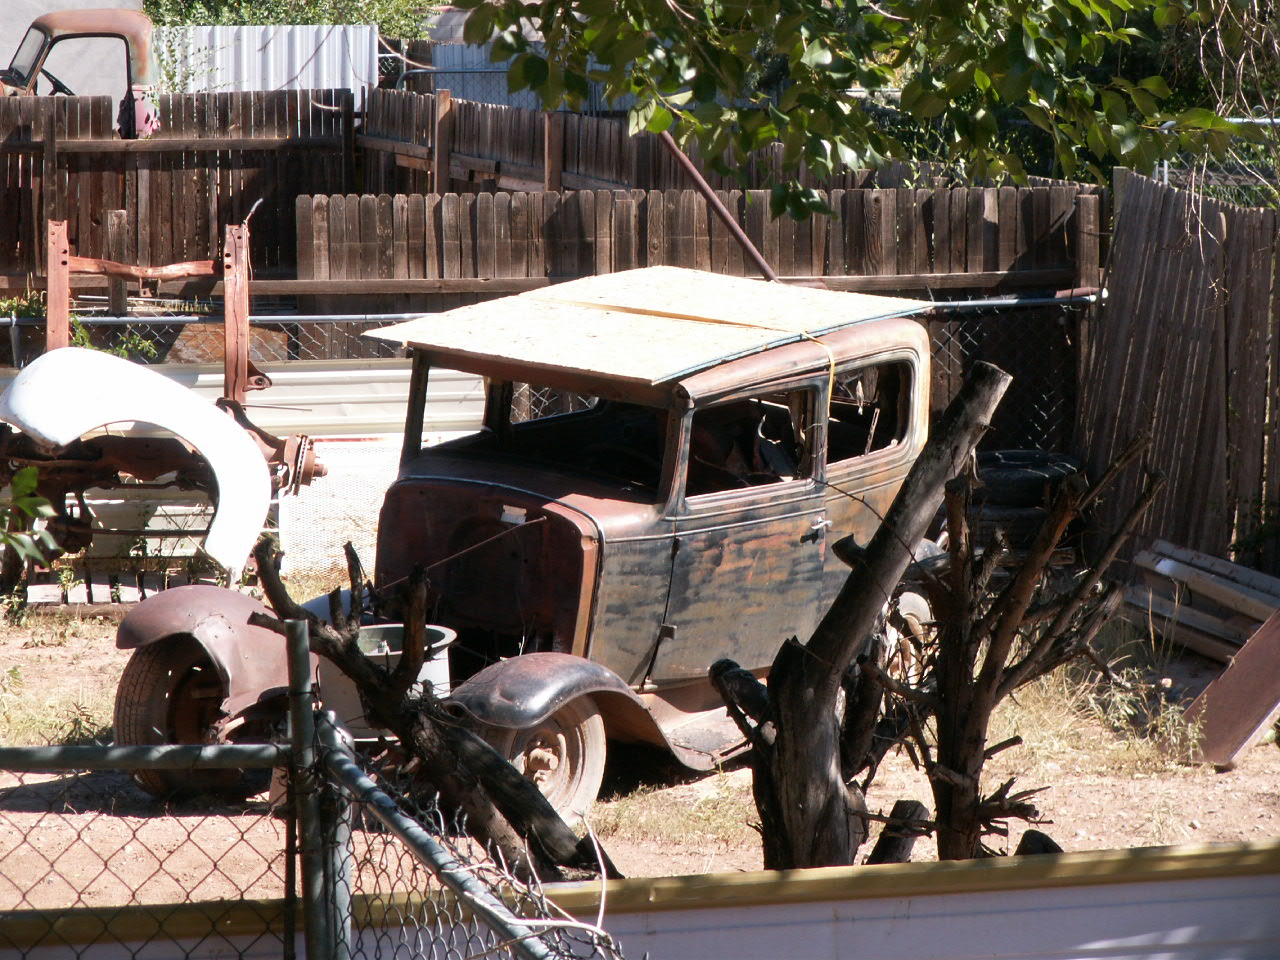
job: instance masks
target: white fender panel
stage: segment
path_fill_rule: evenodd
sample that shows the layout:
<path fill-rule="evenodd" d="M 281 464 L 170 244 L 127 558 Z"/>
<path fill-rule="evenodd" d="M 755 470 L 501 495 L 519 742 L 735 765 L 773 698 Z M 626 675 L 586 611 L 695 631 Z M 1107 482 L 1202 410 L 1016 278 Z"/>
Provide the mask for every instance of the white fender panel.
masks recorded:
<path fill-rule="evenodd" d="M 0 418 L 38 441 L 51 446 L 63 446 L 102 426 L 124 422 L 146 422 L 166 429 L 191 444 L 209 463 L 218 487 L 217 507 L 204 544 L 205 553 L 237 577 L 262 527 L 270 504 L 271 486 L 267 465 L 258 447 L 230 416 L 181 386 L 142 366 L 106 353 L 69 347 L 45 353 L 22 370 L 0 397 Z"/>

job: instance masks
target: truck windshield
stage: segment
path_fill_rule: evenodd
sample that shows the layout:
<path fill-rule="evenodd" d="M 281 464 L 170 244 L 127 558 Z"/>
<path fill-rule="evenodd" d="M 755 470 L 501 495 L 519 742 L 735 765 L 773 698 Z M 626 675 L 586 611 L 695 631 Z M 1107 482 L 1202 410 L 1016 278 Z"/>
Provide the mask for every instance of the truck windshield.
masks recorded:
<path fill-rule="evenodd" d="M 661 475 L 661 464 L 668 421 L 666 411 L 633 403 L 568 393 L 533 385 L 512 383 L 506 420 L 510 427 L 476 441 L 482 446 L 490 446 L 560 469 L 607 479 L 633 491 L 656 497 Z"/>
<path fill-rule="evenodd" d="M 33 27 L 28 29 L 17 50 L 6 73 L 7 81 L 15 86 L 26 87 L 31 80 L 47 38 L 43 32 Z"/>

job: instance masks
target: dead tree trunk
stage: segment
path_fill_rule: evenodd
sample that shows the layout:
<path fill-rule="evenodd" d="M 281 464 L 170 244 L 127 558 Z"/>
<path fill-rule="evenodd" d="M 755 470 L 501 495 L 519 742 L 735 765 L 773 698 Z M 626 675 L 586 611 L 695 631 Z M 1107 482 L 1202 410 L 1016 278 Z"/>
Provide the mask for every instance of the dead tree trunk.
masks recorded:
<path fill-rule="evenodd" d="M 947 487 L 949 565 L 943 576 L 926 586 L 937 623 L 935 696 L 933 710 L 937 733 L 936 756 L 923 733 L 924 722 L 916 722 L 911 736 L 933 790 L 939 859 L 969 859 L 986 854 L 982 839 L 990 833 L 1005 834 L 1007 819 L 1038 820 L 1039 812 L 1030 801 L 1039 789 L 1014 792 L 1011 779 L 984 797 L 981 777 L 986 762 L 1009 743 L 988 747 L 986 739 L 994 708 L 1017 687 L 1079 656 L 1091 654 L 1090 641 L 1117 608 L 1122 593 L 1117 587 L 1103 594 L 1097 589 L 1102 575 L 1164 483 L 1153 476 L 1097 564 L 1080 574 L 1070 589 L 1057 596 L 1044 591 L 1045 571 L 1067 527 L 1128 462 L 1132 462 L 1147 445 L 1146 437 L 1137 440 L 1092 488 L 1080 476 L 1063 483 L 1030 550 L 997 592 L 989 584 L 1006 547 L 998 541 L 975 550 L 968 522 L 973 477 L 959 477 Z"/>
<path fill-rule="evenodd" d="M 843 678 L 875 625 L 911 558 L 911 552 L 940 507 L 945 483 L 957 474 L 973 452 L 1011 378 L 993 365 L 978 363 L 940 421 L 906 479 L 878 532 L 853 561 L 853 570 L 810 640 L 803 645 L 794 638 L 783 645 L 773 664 L 764 698 L 725 660 L 713 665 L 712 678 L 753 740 L 754 789 L 764 837 L 764 865 L 768 870 L 851 864 L 866 835 L 863 794 L 843 776 L 836 705 Z"/>

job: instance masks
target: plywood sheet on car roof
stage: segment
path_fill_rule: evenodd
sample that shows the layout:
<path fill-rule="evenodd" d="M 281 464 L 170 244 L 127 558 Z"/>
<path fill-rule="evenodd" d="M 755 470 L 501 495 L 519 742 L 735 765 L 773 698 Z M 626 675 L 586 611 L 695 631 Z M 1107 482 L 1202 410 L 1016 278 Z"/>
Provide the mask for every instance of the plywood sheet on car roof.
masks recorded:
<path fill-rule="evenodd" d="M 430 350 L 445 364 L 467 369 L 468 361 L 498 358 L 539 368 L 577 371 L 648 384 L 670 381 L 721 362 L 872 319 L 908 315 L 930 307 L 929 302 L 794 286 L 671 267 L 653 267 L 586 278 L 421 318 L 369 332 L 368 336 Z"/>

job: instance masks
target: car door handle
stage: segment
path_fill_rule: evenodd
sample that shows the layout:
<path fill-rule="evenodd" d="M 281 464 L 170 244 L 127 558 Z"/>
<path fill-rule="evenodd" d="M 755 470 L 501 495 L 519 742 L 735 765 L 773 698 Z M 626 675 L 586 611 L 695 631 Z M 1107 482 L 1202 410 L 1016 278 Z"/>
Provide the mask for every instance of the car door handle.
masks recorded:
<path fill-rule="evenodd" d="M 802 542 L 817 543 L 825 540 L 825 531 L 833 526 L 832 521 L 824 517 L 813 522 L 810 527 L 808 532 L 801 538 Z"/>

